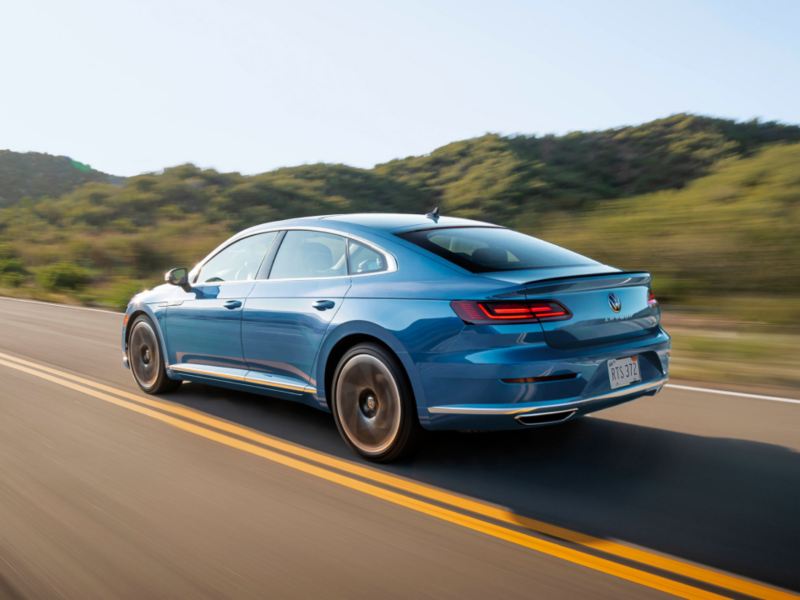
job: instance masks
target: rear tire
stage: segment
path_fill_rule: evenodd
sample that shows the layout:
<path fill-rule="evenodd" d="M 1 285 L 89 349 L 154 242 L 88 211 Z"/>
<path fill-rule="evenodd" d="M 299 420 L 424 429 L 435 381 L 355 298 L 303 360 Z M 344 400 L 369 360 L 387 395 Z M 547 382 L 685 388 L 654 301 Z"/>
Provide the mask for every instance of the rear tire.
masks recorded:
<path fill-rule="evenodd" d="M 182 381 L 170 379 L 167 375 L 164 361 L 161 352 L 161 347 L 152 321 L 146 315 L 140 315 L 133 323 L 128 336 L 127 351 L 129 366 L 136 382 L 143 391 L 149 394 L 159 394 L 174 391 L 181 385 Z"/>
<path fill-rule="evenodd" d="M 391 462 L 410 456 L 417 448 L 422 431 L 418 421 L 415 402 L 404 372 L 398 360 L 381 346 L 371 343 L 361 343 L 348 350 L 339 361 L 332 383 L 332 410 L 337 427 L 345 442 L 355 451 L 366 459 L 377 462 Z"/>

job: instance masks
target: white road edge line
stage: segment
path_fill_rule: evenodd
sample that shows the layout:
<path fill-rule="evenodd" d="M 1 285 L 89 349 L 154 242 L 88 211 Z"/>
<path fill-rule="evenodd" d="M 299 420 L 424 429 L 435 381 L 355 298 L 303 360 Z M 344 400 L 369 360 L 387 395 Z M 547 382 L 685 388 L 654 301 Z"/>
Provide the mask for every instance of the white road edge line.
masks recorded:
<path fill-rule="evenodd" d="M 789 398 L 763 395 L 725 390 L 714 389 L 675 384 L 665 384 L 665 387 L 689 391 L 722 395 L 726 395 L 740 397 L 778 402 L 794 404 L 800 404 L 800 400 Z"/>
<path fill-rule="evenodd" d="M 38 300 L 26 299 L 4 296 L 0 296 L 0 300 L 5 300 L 23 303 L 36 304 L 55 307 L 103 313 L 118 315 L 122 315 L 125 313 L 118 311 L 114 311 L 109 309 L 105 309 L 89 307 L 42 301 Z"/>

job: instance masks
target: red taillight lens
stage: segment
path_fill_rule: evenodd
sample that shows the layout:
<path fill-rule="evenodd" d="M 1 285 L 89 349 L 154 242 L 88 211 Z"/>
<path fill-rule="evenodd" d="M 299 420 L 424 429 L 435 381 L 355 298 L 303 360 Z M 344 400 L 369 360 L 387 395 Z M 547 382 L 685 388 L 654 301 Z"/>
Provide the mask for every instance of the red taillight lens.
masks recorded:
<path fill-rule="evenodd" d="M 456 314 L 465 322 L 475 324 L 499 323 L 504 322 L 509 323 L 536 322 L 546 320 L 557 320 L 570 318 L 571 314 L 563 305 L 554 301 L 511 301 L 489 302 L 463 301 L 452 301 L 451 305 Z"/>
<path fill-rule="evenodd" d="M 658 304 L 658 302 L 656 298 L 652 289 L 649 289 L 648 294 L 648 305 L 651 306 Z"/>

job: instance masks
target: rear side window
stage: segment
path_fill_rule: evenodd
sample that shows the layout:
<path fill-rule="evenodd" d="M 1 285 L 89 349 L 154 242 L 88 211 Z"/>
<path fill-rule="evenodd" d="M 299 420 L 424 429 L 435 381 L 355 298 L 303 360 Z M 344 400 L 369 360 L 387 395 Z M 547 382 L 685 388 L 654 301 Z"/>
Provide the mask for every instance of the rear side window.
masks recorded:
<path fill-rule="evenodd" d="M 362 274 L 379 272 L 386 270 L 387 266 L 385 257 L 380 253 L 370 247 L 350 239 L 348 249 L 349 270 L 350 274 Z"/>
<path fill-rule="evenodd" d="M 269 275 L 269 279 L 308 278 L 315 278 L 347 275 L 346 240 L 340 236 L 316 231 L 290 230 L 286 234 L 277 253 Z"/>
<path fill-rule="evenodd" d="M 509 229 L 488 227 L 457 227 L 429 229 L 399 234 L 403 238 L 455 264 L 473 272 L 488 272 L 598 264 L 595 261 L 576 253 L 527 235 Z"/>

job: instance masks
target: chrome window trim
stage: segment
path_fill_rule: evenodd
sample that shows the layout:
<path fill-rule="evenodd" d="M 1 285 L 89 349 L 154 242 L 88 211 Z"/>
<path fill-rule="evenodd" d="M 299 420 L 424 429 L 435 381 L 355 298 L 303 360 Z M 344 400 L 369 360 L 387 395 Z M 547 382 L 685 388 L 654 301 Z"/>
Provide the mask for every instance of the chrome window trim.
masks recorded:
<path fill-rule="evenodd" d="M 193 285 L 220 285 L 239 283 L 253 283 L 271 281 L 292 281 L 342 279 L 347 278 L 373 276 L 392 273 L 398 271 L 398 264 L 394 255 L 371 241 L 350 233 L 328 228 L 315 226 L 289 226 L 287 227 L 277 227 L 248 234 L 228 240 L 223 246 L 216 248 L 200 262 L 193 267 L 189 274 L 189 278 Z M 215 256 L 238 241 L 256 235 L 293 230 L 319 231 L 352 240 L 369 247 L 383 256 L 386 262 L 386 269 L 369 273 L 338 275 L 319 277 L 271 278 L 260 278 L 244 280 L 235 280 L 219 282 L 208 282 L 196 283 L 194 280 L 199 274 L 204 265 Z"/>

